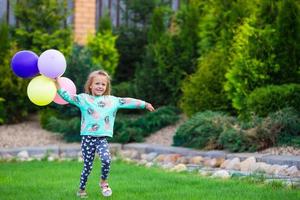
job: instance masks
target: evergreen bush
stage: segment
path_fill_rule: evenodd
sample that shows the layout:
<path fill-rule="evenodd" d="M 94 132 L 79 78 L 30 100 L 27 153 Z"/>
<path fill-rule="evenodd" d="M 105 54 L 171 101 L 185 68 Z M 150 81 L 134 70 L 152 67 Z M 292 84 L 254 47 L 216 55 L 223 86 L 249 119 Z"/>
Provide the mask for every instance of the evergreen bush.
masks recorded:
<path fill-rule="evenodd" d="M 56 49 L 62 52 L 65 56 L 69 55 L 71 51 L 72 41 L 72 32 L 71 27 L 67 26 L 66 22 L 68 17 L 71 13 L 67 11 L 67 1 L 56 1 L 50 0 L 37 2 L 36 0 L 19 0 L 16 4 L 15 11 L 15 15 L 18 25 L 15 30 L 15 35 L 17 42 L 19 48 L 26 49 L 33 51 L 39 55 L 39 54 L 48 49 Z"/>
<path fill-rule="evenodd" d="M 270 113 L 275 112 L 286 107 L 292 107 L 300 111 L 300 84 L 285 84 L 283 85 L 271 85 L 264 87 L 255 89 L 247 98 L 247 109 L 249 113 L 254 113 L 259 116 L 265 117 Z"/>
<path fill-rule="evenodd" d="M 233 126 L 236 120 L 235 118 L 226 115 L 226 114 L 219 112 L 206 111 L 204 112 L 199 112 L 194 115 L 177 129 L 175 134 L 173 138 L 173 146 L 182 146 L 195 148 L 200 149 L 216 149 L 221 148 L 218 142 L 219 135 L 227 128 Z"/>
<path fill-rule="evenodd" d="M 3 20 L 0 24 L 0 72 L 1 76 L 0 87 L 0 97 L 6 101 L 1 102 L 2 106 L 0 115 L 2 119 L 2 123 L 15 123 L 20 122 L 25 120 L 29 113 L 37 107 L 32 105 L 27 96 L 27 87 L 29 80 L 22 79 L 16 76 L 11 69 L 10 64 L 11 59 L 17 51 L 16 43 L 12 37 L 8 25 Z"/>
<path fill-rule="evenodd" d="M 226 80 L 224 76 L 226 72 L 226 61 L 224 57 L 222 52 L 213 51 L 205 55 L 201 60 L 197 72 L 189 76 L 186 81 L 183 82 L 182 87 L 183 94 L 180 102 L 180 106 L 185 113 L 190 116 L 200 111 L 210 110 L 215 111 L 228 111 L 230 107 L 230 103 L 225 92 L 223 88 L 224 83 Z"/>

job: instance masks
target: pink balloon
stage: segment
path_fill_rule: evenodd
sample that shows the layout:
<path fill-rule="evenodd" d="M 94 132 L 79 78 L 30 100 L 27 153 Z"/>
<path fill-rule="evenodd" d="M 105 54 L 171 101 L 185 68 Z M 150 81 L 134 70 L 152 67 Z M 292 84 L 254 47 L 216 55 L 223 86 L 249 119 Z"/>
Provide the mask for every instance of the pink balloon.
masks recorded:
<path fill-rule="evenodd" d="M 76 93 L 76 87 L 72 80 L 68 78 L 64 77 L 59 77 L 57 80 L 61 88 L 67 91 L 68 92 L 70 93 L 68 94 L 75 95 Z M 68 102 L 67 102 L 61 98 L 59 94 L 57 92 L 56 95 L 53 101 L 58 104 L 63 105 L 68 104 Z"/>

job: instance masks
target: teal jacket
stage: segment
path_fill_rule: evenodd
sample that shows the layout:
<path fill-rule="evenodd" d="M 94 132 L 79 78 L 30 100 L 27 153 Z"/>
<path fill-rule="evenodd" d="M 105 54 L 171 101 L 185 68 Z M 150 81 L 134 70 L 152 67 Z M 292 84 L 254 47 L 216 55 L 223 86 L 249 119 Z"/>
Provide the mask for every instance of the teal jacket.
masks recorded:
<path fill-rule="evenodd" d="M 76 95 L 71 95 L 66 91 L 62 89 L 58 89 L 58 94 L 66 101 L 76 106 L 80 109 L 81 113 L 81 135 L 102 136 L 106 136 L 113 137 L 113 131 L 114 123 L 116 115 L 118 109 L 144 109 L 146 104 L 145 102 L 137 99 L 129 98 L 121 98 L 113 96 L 108 95 L 100 96 L 94 96 L 84 93 Z"/>

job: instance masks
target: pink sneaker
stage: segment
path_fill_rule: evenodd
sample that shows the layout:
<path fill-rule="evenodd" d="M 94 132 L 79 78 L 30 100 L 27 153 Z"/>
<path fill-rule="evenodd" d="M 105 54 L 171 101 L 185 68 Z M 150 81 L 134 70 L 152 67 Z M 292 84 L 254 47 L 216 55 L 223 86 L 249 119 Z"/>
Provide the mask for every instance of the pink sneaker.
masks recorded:
<path fill-rule="evenodd" d="M 102 191 L 102 195 L 106 197 L 111 196 L 112 195 L 112 191 L 108 184 L 109 183 L 103 183 L 99 185 L 101 186 L 100 187 Z"/>

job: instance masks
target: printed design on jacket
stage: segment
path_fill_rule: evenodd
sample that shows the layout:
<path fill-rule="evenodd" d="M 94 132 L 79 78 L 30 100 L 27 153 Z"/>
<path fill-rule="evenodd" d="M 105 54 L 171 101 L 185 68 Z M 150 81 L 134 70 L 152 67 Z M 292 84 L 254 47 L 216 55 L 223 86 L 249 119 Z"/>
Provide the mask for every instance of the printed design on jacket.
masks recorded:
<path fill-rule="evenodd" d="M 81 129 L 81 130 L 85 129 L 86 126 L 85 119 L 86 118 L 82 118 Z"/>
<path fill-rule="evenodd" d="M 97 112 L 91 108 L 88 108 L 87 112 L 89 112 L 87 113 L 93 117 L 93 118 L 97 120 L 98 118 L 99 120 L 99 116 L 100 117 L 98 112 Z"/>
<path fill-rule="evenodd" d="M 92 132 L 94 132 L 98 130 L 99 129 L 99 125 L 97 124 L 93 124 L 92 127 L 87 131 Z"/>
<path fill-rule="evenodd" d="M 136 107 L 141 107 L 142 103 L 141 101 L 138 101 L 135 103 Z"/>
<path fill-rule="evenodd" d="M 74 102 L 79 103 L 80 101 L 78 96 L 74 96 L 70 97 L 72 98 Z"/>
<path fill-rule="evenodd" d="M 105 125 L 105 129 L 110 129 L 109 116 L 106 116 L 104 119 Z"/>
<path fill-rule="evenodd" d="M 119 101 L 120 104 L 122 105 L 126 103 L 125 99 L 124 98 L 120 98 Z"/>
<path fill-rule="evenodd" d="M 99 108 L 100 106 L 101 108 L 105 107 L 105 102 L 104 101 L 100 101 L 97 103 Z"/>

